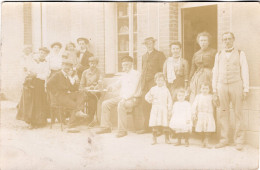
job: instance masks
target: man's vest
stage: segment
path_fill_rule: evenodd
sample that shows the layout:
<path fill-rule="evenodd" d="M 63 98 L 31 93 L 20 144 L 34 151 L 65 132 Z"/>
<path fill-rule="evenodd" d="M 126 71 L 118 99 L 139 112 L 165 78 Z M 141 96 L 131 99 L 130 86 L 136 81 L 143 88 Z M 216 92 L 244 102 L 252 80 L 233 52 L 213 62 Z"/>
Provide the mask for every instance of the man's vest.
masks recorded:
<path fill-rule="evenodd" d="M 226 55 L 225 57 L 225 52 L 221 51 L 218 55 L 219 59 L 219 69 L 218 82 L 227 84 L 236 82 L 242 80 L 241 76 L 240 59 L 240 50 L 236 50 L 236 48 L 232 53 L 228 59 Z"/>

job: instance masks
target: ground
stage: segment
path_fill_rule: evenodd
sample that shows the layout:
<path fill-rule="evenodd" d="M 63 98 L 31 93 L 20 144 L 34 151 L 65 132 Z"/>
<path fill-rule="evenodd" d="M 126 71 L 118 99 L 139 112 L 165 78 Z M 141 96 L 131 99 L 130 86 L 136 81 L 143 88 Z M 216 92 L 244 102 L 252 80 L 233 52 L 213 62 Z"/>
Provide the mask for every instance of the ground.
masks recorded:
<path fill-rule="evenodd" d="M 190 147 L 169 145 L 164 144 L 164 136 L 158 138 L 159 145 L 151 145 L 152 139 L 151 134 L 138 135 L 130 131 L 127 137 L 119 138 L 115 138 L 116 131 L 114 130 L 112 134 L 96 135 L 95 132 L 98 129 L 89 129 L 85 126 L 79 127 L 81 133 L 67 133 L 66 130 L 61 131 L 57 122 L 51 130 L 48 126 L 38 129 L 29 130 L 24 122 L 15 119 L 16 113 L 16 103 L 7 101 L 1 101 L 1 149 L 0 170 L 7 170 L 12 169 L 27 170 L 45 170 L 104 169 L 258 169 L 258 162 L 259 156 L 258 149 L 247 145 L 243 151 L 238 151 L 233 147 L 229 146 L 221 149 L 207 149 L 201 148 L 199 140 L 193 139 L 190 140 Z M 171 139 L 171 143 L 175 143 L 175 139 Z"/>

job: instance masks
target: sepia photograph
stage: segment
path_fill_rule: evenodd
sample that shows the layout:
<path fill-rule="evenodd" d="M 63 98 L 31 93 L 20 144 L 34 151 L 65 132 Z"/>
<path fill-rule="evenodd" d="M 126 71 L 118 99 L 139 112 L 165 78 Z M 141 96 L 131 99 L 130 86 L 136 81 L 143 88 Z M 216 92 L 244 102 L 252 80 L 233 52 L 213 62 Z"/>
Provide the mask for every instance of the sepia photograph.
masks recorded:
<path fill-rule="evenodd" d="M 113 169 L 117 170 L 134 169 L 163 169 L 167 170 L 182 169 L 188 170 L 199 169 L 232 169 L 255 170 L 259 169 L 260 96 L 260 30 L 260 2 L 194 2 L 190 1 L 184 2 L 136 2 L 132 1 L 116 2 L 19 2 L 1 2 L 1 9 L 0 108 L 0 170 L 92 170 Z"/>

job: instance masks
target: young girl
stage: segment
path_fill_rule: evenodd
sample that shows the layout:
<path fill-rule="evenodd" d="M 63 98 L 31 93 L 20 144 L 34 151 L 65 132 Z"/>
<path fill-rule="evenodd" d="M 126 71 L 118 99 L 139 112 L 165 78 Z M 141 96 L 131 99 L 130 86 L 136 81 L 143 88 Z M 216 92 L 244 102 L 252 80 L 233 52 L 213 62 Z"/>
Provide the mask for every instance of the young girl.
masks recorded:
<path fill-rule="evenodd" d="M 185 146 L 188 147 L 189 145 L 189 134 L 192 130 L 192 123 L 191 118 L 192 120 L 191 113 L 191 106 L 189 102 L 187 101 L 185 101 L 185 90 L 182 88 L 177 91 L 177 100 L 174 104 L 172 110 L 172 115 L 169 126 L 172 130 L 174 130 L 177 135 L 178 141 L 175 145 L 177 145 L 175 146 L 181 145 L 181 138 L 184 137 L 185 139 Z"/>
<path fill-rule="evenodd" d="M 196 132 L 198 132 L 202 133 L 203 136 L 202 141 L 202 147 L 205 147 L 210 148 L 208 141 L 210 134 L 210 133 L 215 132 L 216 128 L 215 126 L 215 122 L 213 114 L 214 111 L 213 106 L 213 98 L 211 94 L 209 93 L 210 91 L 210 83 L 208 82 L 202 82 L 201 87 L 200 89 L 201 93 L 197 95 L 193 103 L 192 108 L 193 119 L 197 119 L 197 123 L 195 129 Z"/>
<path fill-rule="evenodd" d="M 157 133 L 160 128 L 163 128 L 165 135 L 165 143 L 169 144 L 169 133 L 168 124 L 171 112 L 172 102 L 171 94 L 165 84 L 165 79 L 163 73 L 160 72 L 155 74 L 155 81 L 157 85 L 151 88 L 149 92 L 146 94 L 145 99 L 148 103 L 152 103 L 152 107 L 150 115 L 149 126 L 153 128 L 153 141 L 152 145 L 157 143 Z"/>

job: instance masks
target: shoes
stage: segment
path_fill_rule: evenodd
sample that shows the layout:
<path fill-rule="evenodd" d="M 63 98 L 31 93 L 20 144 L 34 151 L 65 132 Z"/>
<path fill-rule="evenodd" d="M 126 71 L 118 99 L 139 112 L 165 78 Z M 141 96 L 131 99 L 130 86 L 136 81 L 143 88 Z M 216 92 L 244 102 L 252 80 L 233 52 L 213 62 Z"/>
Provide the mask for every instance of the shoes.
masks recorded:
<path fill-rule="evenodd" d="M 216 148 L 222 148 L 228 145 L 225 143 L 220 143 L 222 142 L 218 143 L 215 147 Z"/>
<path fill-rule="evenodd" d="M 79 117 L 87 118 L 89 116 L 87 114 L 81 111 L 77 111 L 79 112 L 76 112 L 76 116 Z"/>
<path fill-rule="evenodd" d="M 98 134 L 111 133 L 111 128 L 103 128 L 98 131 L 95 133 Z"/>
<path fill-rule="evenodd" d="M 236 144 L 235 148 L 237 149 L 235 150 L 241 151 L 243 149 L 243 145 L 241 144 Z"/>
<path fill-rule="evenodd" d="M 125 131 L 119 131 L 116 136 L 118 138 L 123 137 L 127 135 L 127 132 Z"/>

